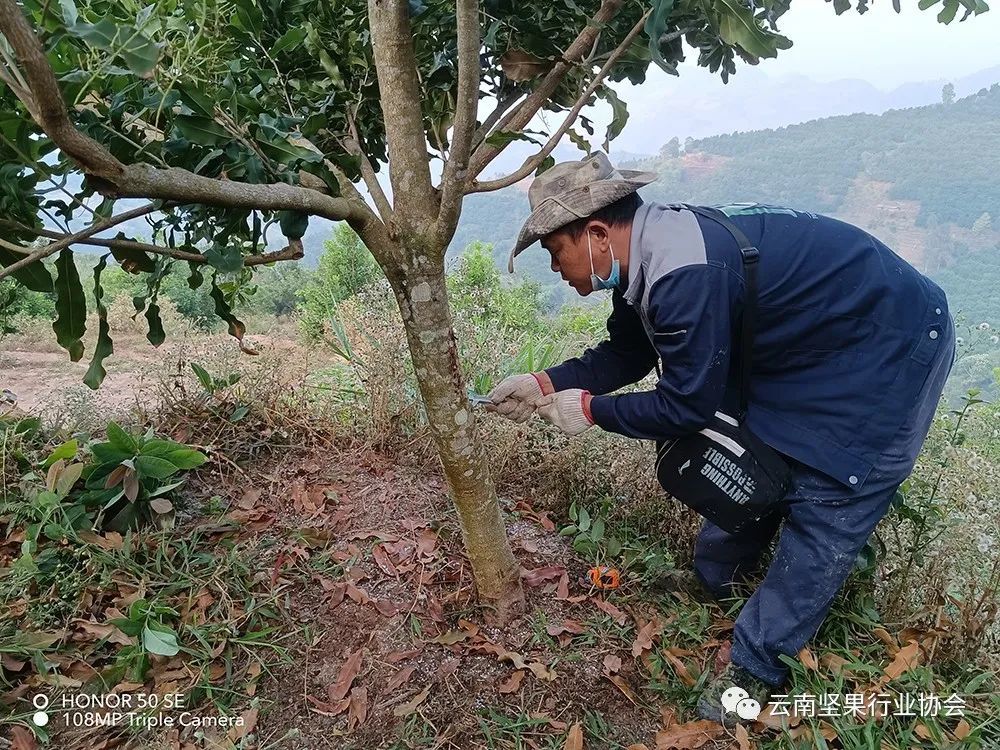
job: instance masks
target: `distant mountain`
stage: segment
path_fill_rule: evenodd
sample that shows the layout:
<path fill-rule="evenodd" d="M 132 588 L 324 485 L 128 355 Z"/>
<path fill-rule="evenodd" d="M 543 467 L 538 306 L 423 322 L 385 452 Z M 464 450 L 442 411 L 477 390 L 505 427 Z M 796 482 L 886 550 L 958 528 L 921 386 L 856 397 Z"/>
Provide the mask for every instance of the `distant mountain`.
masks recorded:
<path fill-rule="evenodd" d="M 702 69 L 687 71 L 686 75 L 670 81 L 670 87 L 659 96 L 647 92 L 647 88 L 637 88 L 628 99 L 631 119 L 615 145 L 627 151 L 652 153 L 671 138 L 700 138 L 724 133 L 743 132 L 783 126 L 831 116 L 858 113 L 880 114 L 886 111 L 941 102 L 941 91 L 947 80 L 908 83 L 888 91 L 880 90 L 864 80 L 850 79 L 821 82 L 799 75 L 775 77 L 758 68 L 744 68 L 721 88 L 714 77 Z M 1000 65 L 952 81 L 958 97 L 969 95 L 1000 81 Z"/>

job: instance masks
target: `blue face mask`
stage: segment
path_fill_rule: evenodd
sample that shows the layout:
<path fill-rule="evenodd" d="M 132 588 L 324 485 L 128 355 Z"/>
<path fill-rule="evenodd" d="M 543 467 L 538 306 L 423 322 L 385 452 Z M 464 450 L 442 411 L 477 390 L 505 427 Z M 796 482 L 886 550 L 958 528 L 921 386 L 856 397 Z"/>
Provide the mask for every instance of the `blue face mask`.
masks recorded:
<path fill-rule="evenodd" d="M 596 273 L 594 268 L 591 241 L 591 235 L 589 231 L 587 232 L 588 242 L 588 250 L 590 257 L 590 261 L 592 272 L 590 276 L 593 291 L 614 289 L 619 285 L 620 279 L 620 266 L 619 261 L 615 258 L 613 248 L 609 241 L 609 248 L 611 252 L 612 261 L 612 265 L 610 273 L 607 279 L 601 279 Z"/>

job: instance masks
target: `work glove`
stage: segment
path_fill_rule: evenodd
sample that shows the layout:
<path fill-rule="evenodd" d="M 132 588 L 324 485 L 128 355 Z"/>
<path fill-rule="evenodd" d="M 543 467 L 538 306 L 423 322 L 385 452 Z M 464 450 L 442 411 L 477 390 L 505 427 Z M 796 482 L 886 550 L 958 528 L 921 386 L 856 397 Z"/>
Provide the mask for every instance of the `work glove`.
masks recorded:
<path fill-rule="evenodd" d="M 495 412 L 516 422 L 522 422 L 528 419 L 535 410 L 533 402 L 552 390 L 551 382 L 545 373 L 530 373 L 510 376 L 501 381 L 487 396 L 494 403 L 486 407 L 488 411 Z"/>
<path fill-rule="evenodd" d="M 591 396 L 589 391 L 578 389 L 569 389 L 545 396 L 535 401 L 535 405 L 538 415 L 571 436 L 579 435 L 594 425 L 589 408 Z"/>

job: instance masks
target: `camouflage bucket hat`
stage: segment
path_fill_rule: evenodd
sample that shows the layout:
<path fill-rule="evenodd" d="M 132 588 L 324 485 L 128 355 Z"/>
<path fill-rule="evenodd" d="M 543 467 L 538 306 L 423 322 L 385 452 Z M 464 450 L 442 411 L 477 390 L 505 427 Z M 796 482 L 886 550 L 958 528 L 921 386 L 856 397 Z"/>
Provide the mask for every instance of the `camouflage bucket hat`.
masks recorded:
<path fill-rule="evenodd" d="M 528 196 L 532 212 L 522 227 L 509 257 L 508 271 L 512 273 L 514 258 L 526 248 L 545 236 L 578 219 L 586 217 L 657 179 L 657 174 L 650 172 L 615 169 L 604 152 L 596 153 L 579 161 L 561 162 L 537 177 L 530 186 Z"/>

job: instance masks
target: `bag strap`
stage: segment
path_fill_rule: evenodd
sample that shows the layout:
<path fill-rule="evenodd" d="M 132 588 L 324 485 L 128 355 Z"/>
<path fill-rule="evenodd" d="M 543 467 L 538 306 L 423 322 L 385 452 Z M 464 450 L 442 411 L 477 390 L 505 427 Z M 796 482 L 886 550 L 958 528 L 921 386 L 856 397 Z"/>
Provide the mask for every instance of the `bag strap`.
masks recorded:
<path fill-rule="evenodd" d="M 756 321 L 758 296 L 757 279 L 757 268 L 759 260 L 759 251 L 725 213 L 716 208 L 681 204 L 674 204 L 700 215 L 713 220 L 728 230 L 740 246 L 744 269 L 746 288 L 746 297 L 742 315 L 740 343 L 736 361 L 739 386 L 739 408 L 738 419 L 742 424 L 748 409 L 748 399 L 752 352 Z"/>

